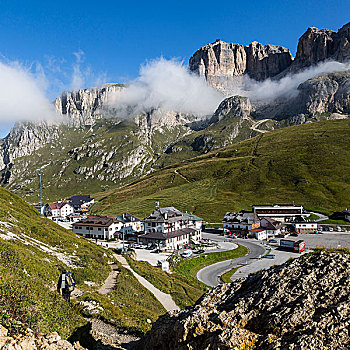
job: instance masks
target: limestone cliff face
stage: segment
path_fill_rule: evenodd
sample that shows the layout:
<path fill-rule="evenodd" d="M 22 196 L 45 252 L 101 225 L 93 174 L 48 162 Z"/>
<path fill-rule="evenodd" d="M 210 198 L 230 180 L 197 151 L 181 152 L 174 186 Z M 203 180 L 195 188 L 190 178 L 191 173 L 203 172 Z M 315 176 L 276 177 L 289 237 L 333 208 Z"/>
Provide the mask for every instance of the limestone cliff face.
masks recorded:
<path fill-rule="evenodd" d="M 244 119 L 249 117 L 253 109 L 251 104 L 249 98 L 240 96 L 231 96 L 222 101 L 218 107 L 214 114 L 211 118 L 209 122 L 211 124 L 216 123 L 224 118 L 240 118 Z"/>
<path fill-rule="evenodd" d="M 257 80 L 263 80 L 267 78 L 275 76 L 287 68 L 292 62 L 292 56 L 289 50 L 280 46 L 270 45 L 263 45 L 257 42 L 253 42 L 248 46 L 239 45 L 218 40 L 216 42 L 204 46 L 196 52 L 190 59 L 189 64 L 190 70 L 206 78 L 212 86 L 219 87 L 233 79 L 235 77 L 247 74 L 251 77 Z"/>
<path fill-rule="evenodd" d="M 293 72 L 312 65 L 314 65 L 328 59 L 332 59 L 339 62 L 344 62 L 350 60 L 350 22 L 336 32 L 328 29 L 319 29 L 315 27 L 310 27 L 301 37 L 298 44 L 296 57 L 291 68 Z"/>
<path fill-rule="evenodd" d="M 97 120 L 104 116 L 109 116 L 113 110 L 109 107 L 114 95 L 115 94 L 121 92 L 124 88 L 123 84 L 106 84 L 96 88 L 82 89 L 71 92 L 63 92 L 54 102 L 57 111 L 60 115 L 65 117 L 66 121 L 69 126 L 80 127 L 86 125 L 93 125 Z"/>
<path fill-rule="evenodd" d="M 280 77 L 291 72 L 296 72 L 323 61 L 330 59 L 340 62 L 345 62 L 350 60 L 350 22 L 336 32 L 328 29 L 318 29 L 314 27 L 310 27 L 300 38 L 295 59 L 294 60 L 289 50 L 281 46 L 269 45 L 263 45 L 255 41 L 248 46 L 244 46 L 219 40 L 214 43 L 207 44 L 194 53 L 189 62 L 190 70 L 205 78 L 212 86 L 223 90 L 239 77 L 246 74 L 250 77 L 256 80 L 261 81 L 269 78 Z"/>

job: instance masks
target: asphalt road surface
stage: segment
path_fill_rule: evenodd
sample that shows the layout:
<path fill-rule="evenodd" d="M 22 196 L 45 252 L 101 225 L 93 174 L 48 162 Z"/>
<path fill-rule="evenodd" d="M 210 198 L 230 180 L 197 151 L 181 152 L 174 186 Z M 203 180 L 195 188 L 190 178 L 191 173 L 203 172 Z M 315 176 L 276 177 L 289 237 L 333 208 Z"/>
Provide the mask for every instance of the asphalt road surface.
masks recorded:
<path fill-rule="evenodd" d="M 197 272 L 197 279 L 209 286 L 214 287 L 220 283 L 219 278 L 222 274 L 229 270 L 242 265 L 243 264 L 249 264 L 253 262 L 258 258 L 266 253 L 267 251 L 265 247 L 258 243 L 242 239 L 237 239 L 233 241 L 242 245 L 249 249 L 249 253 L 245 256 L 234 259 L 224 261 L 213 264 L 206 267 Z M 203 238 L 208 238 L 214 241 L 224 241 L 224 237 L 218 235 L 212 234 L 203 234 Z"/>

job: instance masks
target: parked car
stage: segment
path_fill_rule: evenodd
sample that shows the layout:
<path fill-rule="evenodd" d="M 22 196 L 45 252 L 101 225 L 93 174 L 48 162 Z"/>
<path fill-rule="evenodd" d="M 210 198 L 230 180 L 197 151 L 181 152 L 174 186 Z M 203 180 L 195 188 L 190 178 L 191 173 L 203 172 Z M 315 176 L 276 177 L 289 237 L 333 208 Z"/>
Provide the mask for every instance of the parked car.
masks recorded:
<path fill-rule="evenodd" d="M 329 227 L 329 231 L 332 232 L 334 231 L 333 227 Z"/>
<path fill-rule="evenodd" d="M 278 243 L 278 241 L 274 239 L 270 239 L 269 242 L 270 243 Z"/>
<path fill-rule="evenodd" d="M 325 226 L 323 227 L 323 231 L 329 231 L 329 227 Z"/>
<path fill-rule="evenodd" d="M 152 253 L 160 253 L 163 251 L 160 249 L 156 249 L 152 251 L 150 252 Z"/>
<path fill-rule="evenodd" d="M 180 255 L 184 258 L 190 258 L 188 257 L 192 256 L 192 250 L 188 249 L 190 250 L 186 250 Z"/>
<path fill-rule="evenodd" d="M 264 258 L 273 259 L 275 258 L 275 255 L 273 254 L 268 254 L 263 256 Z"/>
<path fill-rule="evenodd" d="M 341 227 L 339 226 L 337 226 L 336 229 L 337 232 L 341 232 Z"/>
<path fill-rule="evenodd" d="M 196 254 L 201 254 L 205 252 L 203 249 L 201 249 L 194 252 Z"/>

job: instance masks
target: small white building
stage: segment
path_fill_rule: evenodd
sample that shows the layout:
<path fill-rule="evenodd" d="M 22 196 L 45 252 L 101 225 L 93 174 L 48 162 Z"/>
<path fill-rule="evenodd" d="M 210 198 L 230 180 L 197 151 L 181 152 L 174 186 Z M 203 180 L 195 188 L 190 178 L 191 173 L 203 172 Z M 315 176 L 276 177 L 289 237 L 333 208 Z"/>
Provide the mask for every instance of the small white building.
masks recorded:
<path fill-rule="evenodd" d="M 345 219 L 345 220 L 350 221 L 350 209 L 347 208 L 347 209 L 343 211 Z"/>
<path fill-rule="evenodd" d="M 258 218 L 253 212 L 242 211 L 237 213 L 233 212 L 227 212 L 224 217 L 222 223 L 223 223 L 223 227 L 225 231 L 247 231 L 260 227 L 260 222 Z"/>
<path fill-rule="evenodd" d="M 318 224 L 315 222 L 310 222 L 304 221 L 306 222 L 295 222 L 292 224 L 296 232 L 303 233 L 314 233 L 317 229 L 318 231 Z"/>
<path fill-rule="evenodd" d="M 282 223 L 279 221 L 275 220 L 272 218 L 266 217 L 268 218 L 262 218 L 260 222 L 260 228 L 265 230 L 268 236 L 269 237 L 273 237 L 280 234 L 281 233 Z"/>
<path fill-rule="evenodd" d="M 262 229 L 258 229 L 260 228 L 256 229 L 253 229 L 248 232 L 256 238 L 256 239 L 261 240 L 267 240 L 268 236 L 266 230 Z"/>
<path fill-rule="evenodd" d="M 54 218 L 65 218 L 74 212 L 74 210 L 73 206 L 69 203 L 64 201 L 59 201 L 61 202 L 52 203 L 48 203 L 49 207 L 51 211 L 53 219 Z"/>
<path fill-rule="evenodd" d="M 85 219 L 79 221 L 72 224 L 74 234 L 75 233 L 81 235 L 87 238 L 101 239 L 104 240 L 116 238 L 114 236 L 119 234 L 118 229 L 120 222 L 116 219 L 111 217 L 105 216 L 90 216 Z"/>

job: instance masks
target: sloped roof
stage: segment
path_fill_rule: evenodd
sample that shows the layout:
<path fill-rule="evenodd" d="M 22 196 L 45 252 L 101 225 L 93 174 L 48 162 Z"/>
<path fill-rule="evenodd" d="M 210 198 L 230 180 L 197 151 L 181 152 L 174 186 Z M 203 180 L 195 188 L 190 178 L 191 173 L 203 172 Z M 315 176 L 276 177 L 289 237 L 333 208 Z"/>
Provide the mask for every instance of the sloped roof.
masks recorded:
<path fill-rule="evenodd" d="M 60 209 L 65 205 L 71 205 L 70 203 L 63 201 L 64 202 L 48 203 L 48 204 L 50 208 L 50 209 L 54 210 L 55 209 Z"/>
<path fill-rule="evenodd" d="M 104 227 L 108 227 L 112 224 L 116 222 L 118 222 L 118 220 L 112 217 L 104 216 L 99 216 L 95 215 L 97 216 L 90 216 L 77 222 L 72 224 L 72 225 L 79 226 L 93 226 Z"/>
<path fill-rule="evenodd" d="M 228 222 L 231 223 L 248 224 L 249 221 L 255 222 L 254 223 L 259 221 L 257 215 L 252 212 L 251 212 L 242 211 L 238 213 L 232 212 L 227 212 L 224 217 L 223 222 L 226 223 Z"/>
<path fill-rule="evenodd" d="M 189 220 L 194 221 L 203 221 L 205 220 L 191 213 L 186 213 L 188 212 L 184 213 L 184 217 L 185 216 L 189 218 Z"/>
<path fill-rule="evenodd" d="M 188 222 L 188 217 L 184 216 L 184 214 L 175 208 L 173 207 L 166 207 L 164 208 L 159 208 L 154 211 L 149 216 L 144 219 L 145 222 L 172 222 L 180 220 L 187 220 Z"/>
<path fill-rule="evenodd" d="M 261 221 L 261 227 L 265 228 L 263 229 L 273 230 L 277 230 L 281 228 L 282 224 L 282 223 L 269 217 L 264 217 L 263 220 L 267 221 L 265 222 Z"/>
<path fill-rule="evenodd" d="M 186 228 L 178 230 L 169 233 L 155 232 L 151 232 L 138 236 L 141 238 L 156 239 L 160 240 L 164 240 L 180 236 L 185 234 L 189 234 L 194 232 L 197 230 L 190 228 Z"/>
<path fill-rule="evenodd" d="M 90 198 L 90 195 L 75 195 L 71 197 L 70 196 L 69 200 L 73 206 L 80 206 L 84 203 L 89 202 L 94 198 Z"/>

